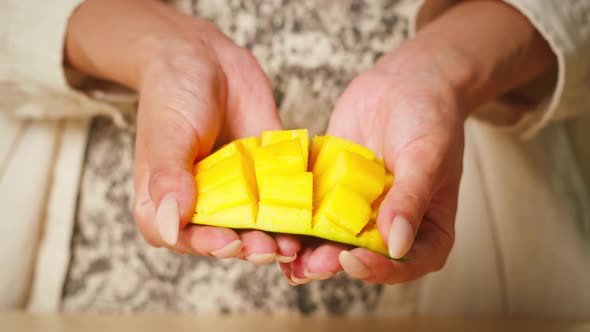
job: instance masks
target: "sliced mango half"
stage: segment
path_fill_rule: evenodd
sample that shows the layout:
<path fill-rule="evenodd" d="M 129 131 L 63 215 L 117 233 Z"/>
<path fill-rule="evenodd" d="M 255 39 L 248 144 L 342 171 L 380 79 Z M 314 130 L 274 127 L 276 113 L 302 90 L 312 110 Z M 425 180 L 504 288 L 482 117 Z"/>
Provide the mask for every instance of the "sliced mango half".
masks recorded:
<path fill-rule="evenodd" d="M 382 160 L 378 159 L 372 151 L 351 141 L 332 136 L 316 136 L 309 145 L 307 129 L 265 131 L 260 138 L 252 137 L 234 141 L 216 151 L 195 165 L 195 179 L 197 191 L 197 200 L 193 223 L 240 229 L 258 229 L 264 231 L 314 236 L 369 249 L 387 256 L 388 252 L 375 224 L 377 210 L 394 180 L 393 175 L 386 171 Z"/>

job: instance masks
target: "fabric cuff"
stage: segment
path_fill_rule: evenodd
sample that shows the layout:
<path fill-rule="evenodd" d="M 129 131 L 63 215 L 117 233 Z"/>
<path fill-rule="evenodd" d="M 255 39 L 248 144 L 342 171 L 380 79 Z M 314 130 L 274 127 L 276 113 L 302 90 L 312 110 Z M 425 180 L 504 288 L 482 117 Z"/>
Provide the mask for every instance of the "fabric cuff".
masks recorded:
<path fill-rule="evenodd" d="M 526 85 L 482 106 L 475 113 L 479 119 L 501 126 L 510 131 L 516 131 L 524 138 L 531 138 L 553 120 L 568 119 L 586 110 L 590 110 L 590 95 L 587 91 L 590 86 L 590 62 L 586 58 L 590 51 L 590 1 L 576 1 L 566 2 L 558 0 L 541 1 L 533 0 L 504 0 L 504 2 L 512 6 L 528 19 L 546 41 L 557 58 L 557 69 L 533 81 Z M 459 2 L 454 1 L 426 0 L 421 2 L 410 21 L 410 34 L 414 35 L 420 28 L 437 17 L 445 11 Z M 511 121 L 506 119 L 514 118 L 514 114 L 523 114 L 518 121 Z"/>
<path fill-rule="evenodd" d="M 69 17 L 84 0 L 62 0 L 54 1 L 14 0 L 0 5 L 0 21 L 4 22 L 5 28 L 0 31 L 0 111 L 12 113 L 20 117 L 31 118 L 84 118 L 99 114 L 111 116 L 118 125 L 123 125 L 125 121 L 118 104 L 128 104 L 134 102 L 134 98 L 128 93 L 112 93 L 96 91 L 82 91 L 73 87 L 69 79 L 81 76 L 64 67 L 64 51 L 65 37 Z"/>

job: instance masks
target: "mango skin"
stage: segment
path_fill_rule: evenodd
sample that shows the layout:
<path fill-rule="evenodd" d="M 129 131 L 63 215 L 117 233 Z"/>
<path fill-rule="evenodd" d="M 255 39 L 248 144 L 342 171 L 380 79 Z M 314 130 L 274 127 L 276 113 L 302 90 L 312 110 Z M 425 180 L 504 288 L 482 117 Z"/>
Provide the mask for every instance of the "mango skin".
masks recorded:
<path fill-rule="evenodd" d="M 256 229 L 271 232 L 307 235 L 369 249 L 389 257 L 387 248 L 379 233 L 375 223 L 377 211 L 385 195 L 393 183 L 393 175 L 386 172 L 383 161 L 377 158 L 372 151 L 353 142 L 331 136 L 316 136 L 309 145 L 307 129 L 263 132 L 261 139 L 250 137 L 232 142 L 213 153 L 195 165 L 195 180 L 197 187 L 197 201 L 193 223 L 238 229 Z"/>

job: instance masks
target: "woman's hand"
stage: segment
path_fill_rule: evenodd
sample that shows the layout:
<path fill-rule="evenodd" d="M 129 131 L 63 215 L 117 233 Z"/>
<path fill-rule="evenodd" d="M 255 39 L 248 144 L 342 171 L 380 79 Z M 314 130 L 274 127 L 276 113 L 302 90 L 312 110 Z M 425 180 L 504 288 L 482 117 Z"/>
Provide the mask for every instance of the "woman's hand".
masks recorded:
<path fill-rule="evenodd" d="M 357 77 L 344 92 L 336 106 L 327 133 L 350 139 L 370 148 L 385 160 L 387 169 L 395 175 L 394 183 L 380 207 L 377 219 L 378 228 L 392 258 L 409 257 L 407 262 L 395 261 L 365 249 L 351 249 L 347 246 L 326 242 L 313 241 L 303 247 L 297 259 L 292 264 L 281 264 L 281 268 L 288 279 L 299 284 L 313 279 L 327 279 L 342 269 L 350 275 L 368 282 L 393 284 L 412 280 L 443 267 L 454 242 L 454 225 L 462 167 L 464 121 L 470 111 L 480 104 L 521 85 L 542 74 L 555 65 L 555 58 L 547 44 L 526 18 L 508 5 L 493 1 L 474 1 L 459 4 L 428 25 L 412 40 L 408 41 L 397 50 L 386 55 L 370 70 Z"/>
<path fill-rule="evenodd" d="M 70 63 L 84 72 L 127 85 L 139 92 L 139 104 L 135 156 L 135 193 L 134 212 L 136 223 L 148 243 L 156 247 L 165 246 L 177 252 L 213 256 L 221 258 L 240 257 L 261 264 L 273 261 L 277 252 L 282 256 L 294 256 L 299 245 L 286 236 L 274 238 L 264 232 L 252 231 L 235 232 L 229 229 L 188 224 L 194 212 L 196 194 L 193 173 L 194 162 L 208 155 L 215 144 L 242 137 L 257 135 L 263 130 L 281 129 L 268 80 L 255 59 L 248 51 L 235 45 L 209 22 L 183 15 L 171 8 L 156 1 L 98 1 L 88 0 L 76 11 L 69 24 L 66 52 Z M 99 23 L 102 30 L 95 29 Z"/>
<path fill-rule="evenodd" d="M 328 128 L 328 134 L 349 139 L 368 147 L 384 159 L 388 170 L 395 174 L 394 184 L 381 205 L 377 220 L 378 227 L 386 242 L 392 257 L 399 258 L 405 255 L 409 257 L 409 262 L 400 262 L 388 259 L 379 254 L 360 248 L 349 250 L 347 246 L 327 242 L 311 249 L 306 246 L 297 261 L 293 263 L 295 280 L 308 277 L 329 276 L 338 271 L 341 267 L 352 276 L 369 282 L 396 283 L 412 280 L 428 272 L 440 269 L 444 264 L 454 241 L 454 222 L 462 165 L 464 112 L 455 92 L 424 53 L 407 50 L 382 60 L 372 69 L 359 76 L 350 84 L 337 103 Z M 286 264 L 282 268 L 290 275 Z"/>

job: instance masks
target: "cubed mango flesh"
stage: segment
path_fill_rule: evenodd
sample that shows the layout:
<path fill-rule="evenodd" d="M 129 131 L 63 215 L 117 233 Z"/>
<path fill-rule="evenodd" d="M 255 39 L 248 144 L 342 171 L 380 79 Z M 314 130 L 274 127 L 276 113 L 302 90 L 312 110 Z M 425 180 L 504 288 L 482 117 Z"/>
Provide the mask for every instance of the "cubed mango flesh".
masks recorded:
<path fill-rule="evenodd" d="M 258 216 L 256 222 L 257 229 L 273 232 L 295 234 L 312 235 L 311 217 L 312 218 L 310 209 L 295 208 L 281 205 L 271 205 L 260 202 Z"/>
<path fill-rule="evenodd" d="M 309 140 L 308 133 L 307 129 L 296 129 L 294 130 L 268 131 L 263 132 L 261 136 L 261 145 L 264 146 L 270 145 L 281 142 L 295 139 L 299 139 L 302 147 L 304 162 L 304 167 L 306 171 L 308 168 L 308 160 Z"/>
<path fill-rule="evenodd" d="M 268 174 L 296 174 L 306 172 L 305 163 L 301 144 L 298 139 L 291 139 L 293 140 L 284 141 L 260 147 L 256 153 L 254 159 L 254 164 L 257 180 L 258 178 L 258 186 L 260 186 L 260 178 Z"/>
<path fill-rule="evenodd" d="M 313 180 L 313 176 L 311 172 L 301 172 L 303 173 L 290 175 L 282 174 L 270 174 L 263 177 L 260 181 L 261 185 L 259 189 L 260 193 L 260 202 L 272 205 L 280 205 L 284 206 L 311 210 L 312 206 Z"/>
<path fill-rule="evenodd" d="M 385 177 L 385 169 L 374 161 L 367 159 L 356 153 L 344 150 L 336 158 L 327 168 L 325 172 L 315 177 L 316 194 L 318 199 L 322 199 L 326 193 L 330 190 L 337 184 L 341 184 L 362 195 L 367 201 L 372 202 L 383 192 Z"/>
<path fill-rule="evenodd" d="M 372 212 L 370 204 L 363 196 L 341 185 L 336 185 L 330 190 L 322 200 L 317 210 L 314 214 L 314 217 L 325 217 L 331 222 L 337 225 L 351 233 L 355 237 L 365 226 L 369 221 Z"/>
<path fill-rule="evenodd" d="M 309 168 L 314 170 L 314 166 L 320 151 L 327 137 L 328 136 L 315 136 L 312 141 L 311 147 L 310 149 Z"/>
<path fill-rule="evenodd" d="M 393 175 L 386 172 L 384 162 L 376 157 L 372 151 L 356 143 L 332 136 L 315 136 L 310 145 L 307 130 L 271 131 L 264 132 L 260 139 L 253 137 L 237 140 L 221 148 L 195 165 L 195 179 L 197 191 L 196 213 L 193 219 L 194 223 L 233 228 L 256 229 L 272 232 L 310 235 L 369 249 L 387 255 L 387 248 L 375 224 L 375 216 L 380 203 L 393 182 Z"/>
<path fill-rule="evenodd" d="M 375 155 L 372 151 L 365 147 L 350 141 L 337 137 L 326 135 L 322 142 L 320 144 L 320 150 L 315 160 L 313 170 L 314 174 L 322 174 L 326 169 L 338 156 L 343 151 L 349 151 L 358 154 L 366 159 L 371 160 L 375 160 Z"/>
<path fill-rule="evenodd" d="M 247 139 L 232 142 L 207 157 L 195 165 L 196 174 L 195 178 L 197 198 L 194 221 L 198 223 L 230 227 L 235 227 L 239 224 L 243 227 L 253 227 L 258 213 L 258 194 L 253 165 L 249 150 L 244 146 L 243 141 L 249 142 L 249 146 L 255 146 L 257 140 Z"/>
<path fill-rule="evenodd" d="M 256 228 L 256 219 L 258 215 L 258 205 L 254 204 L 244 204 L 221 210 L 211 214 L 196 213 L 191 221 L 197 224 L 240 229 L 245 229 Z"/>

